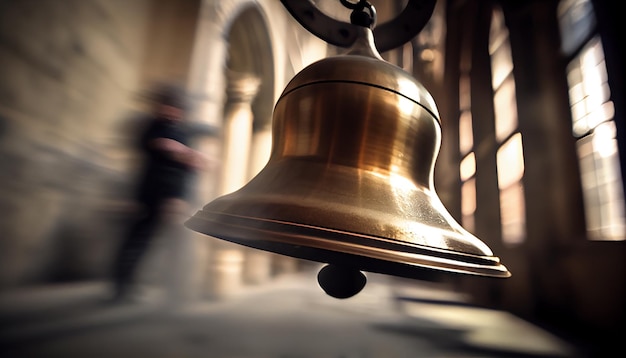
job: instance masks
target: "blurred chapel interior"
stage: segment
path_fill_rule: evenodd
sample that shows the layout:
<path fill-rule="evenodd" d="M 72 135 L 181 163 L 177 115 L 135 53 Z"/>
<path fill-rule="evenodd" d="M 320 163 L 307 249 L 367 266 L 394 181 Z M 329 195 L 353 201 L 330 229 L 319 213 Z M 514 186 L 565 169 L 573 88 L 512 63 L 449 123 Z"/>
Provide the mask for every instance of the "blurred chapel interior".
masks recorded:
<path fill-rule="evenodd" d="M 272 107 L 291 78 L 310 63 L 345 51 L 317 38 L 301 26 L 277 0 L 106 0 L 20 1 L 0 0 L 0 289 L 4 291 L 30 285 L 105 279 L 132 206 L 131 195 L 139 163 L 133 144 L 138 118 L 145 112 L 149 88 L 163 82 L 184 84 L 192 103 L 188 119 L 194 130 L 194 147 L 210 158 L 211 168 L 194 179 L 191 213 L 213 199 L 242 187 L 264 167 L 270 155 Z M 381 54 L 385 60 L 413 74 L 433 96 L 441 115 L 442 145 L 435 167 L 435 186 L 440 199 L 457 221 L 487 244 L 513 274 L 506 280 L 477 280 L 461 277 L 450 283 L 457 291 L 467 293 L 475 303 L 503 310 L 559 330 L 618 338 L 623 333 L 626 314 L 626 221 L 625 206 L 626 133 L 624 93 L 623 16 L 619 2 L 608 0 L 438 0 L 434 13 L 423 30 L 407 44 Z M 245 285 L 261 285 L 284 273 L 307 267 L 301 260 L 225 244 L 186 229 L 176 235 L 187 242 L 182 265 L 186 273 L 177 284 L 181 295 L 202 299 L 217 299 Z M 379 24 L 400 13 L 407 1 L 370 0 L 377 10 Z M 318 0 L 315 5 L 331 16 L 346 21 L 350 13 L 335 0 Z M 146 269 L 143 279 L 152 280 L 154 270 Z"/>

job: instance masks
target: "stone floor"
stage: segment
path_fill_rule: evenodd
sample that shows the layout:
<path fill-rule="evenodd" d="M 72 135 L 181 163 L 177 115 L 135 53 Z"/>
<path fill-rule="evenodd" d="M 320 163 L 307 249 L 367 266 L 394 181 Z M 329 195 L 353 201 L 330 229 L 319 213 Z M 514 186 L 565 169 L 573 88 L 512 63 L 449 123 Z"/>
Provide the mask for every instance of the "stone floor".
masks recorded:
<path fill-rule="evenodd" d="M 147 290 L 137 301 L 114 305 L 106 302 L 106 284 L 97 282 L 31 288 L 0 294 L 0 358 L 32 357 L 152 357 L 157 358 L 202 357 L 238 358 L 413 357 L 583 357 L 569 344 L 549 333 L 509 313 L 475 307 L 462 303 L 462 298 L 419 282 L 399 284 L 387 276 L 368 274 L 368 283 L 363 291 L 352 298 L 341 300 L 326 295 L 317 284 L 315 271 L 281 276 L 266 284 L 247 288 L 227 300 L 175 304 L 165 299 L 157 289 Z"/>

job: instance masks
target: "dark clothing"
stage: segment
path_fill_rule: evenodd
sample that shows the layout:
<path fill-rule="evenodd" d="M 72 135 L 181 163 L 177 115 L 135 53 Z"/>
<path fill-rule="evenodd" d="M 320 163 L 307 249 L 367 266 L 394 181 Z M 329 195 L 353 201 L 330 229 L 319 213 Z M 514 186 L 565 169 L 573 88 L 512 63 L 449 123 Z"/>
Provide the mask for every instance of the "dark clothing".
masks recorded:
<path fill-rule="evenodd" d="M 188 185 L 192 170 L 185 165 L 173 159 L 169 153 L 154 147 L 154 140 L 160 138 L 172 139 L 185 145 L 189 143 L 189 134 L 179 123 L 160 118 L 155 118 L 150 121 L 140 138 L 139 146 L 145 155 L 145 166 L 139 182 L 136 199 L 142 206 L 142 211 L 131 227 L 123 241 L 115 262 L 114 273 L 116 296 L 122 297 L 130 284 L 137 266 L 147 250 L 161 223 L 162 207 L 165 200 L 174 198 L 185 199 Z"/>
<path fill-rule="evenodd" d="M 159 226 L 160 220 L 158 208 L 155 206 L 148 206 L 145 212 L 133 222 L 122 242 L 115 260 L 113 269 L 114 291 L 114 299 L 120 299 L 124 297 L 132 283 L 136 270 L 141 260 L 147 252 Z"/>
<path fill-rule="evenodd" d="M 185 145 L 189 145 L 189 136 L 186 130 L 178 123 L 164 119 L 156 118 L 149 123 L 146 130 L 141 137 L 139 145 L 145 156 L 146 164 L 140 182 L 137 199 L 141 204 L 151 205 L 166 198 L 184 198 L 191 171 L 187 166 L 173 159 L 170 154 L 155 148 L 152 143 L 155 139 L 162 138 L 172 139 Z"/>

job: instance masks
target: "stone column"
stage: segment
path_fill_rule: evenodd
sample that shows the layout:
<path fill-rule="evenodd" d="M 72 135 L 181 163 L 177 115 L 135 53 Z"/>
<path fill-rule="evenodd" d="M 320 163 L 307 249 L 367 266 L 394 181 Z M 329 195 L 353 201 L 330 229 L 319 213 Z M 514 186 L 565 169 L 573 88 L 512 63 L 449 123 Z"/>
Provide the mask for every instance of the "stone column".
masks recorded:
<path fill-rule="evenodd" d="M 226 2 L 219 2 L 215 0 L 203 0 L 201 5 L 187 84 L 191 99 L 192 109 L 189 117 L 194 126 L 200 128 L 213 128 L 220 131 L 223 124 L 223 111 L 226 100 L 224 88 L 226 87 L 225 65 L 228 51 L 228 42 L 224 32 L 227 20 L 227 12 L 222 7 Z M 196 206 L 205 204 L 220 194 L 218 185 L 220 178 L 218 169 L 204 172 L 199 179 L 199 185 L 195 194 Z M 221 141 L 205 136 L 198 137 L 195 142 L 196 148 L 212 159 L 218 156 L 221 149 Z"/>
<path fill-rule="evenodd" d="M 223 129 L 222 175 L 219 187 L 220 196 L 237 190 L 246 184 L 249 179 L 248 169 L 254 118 L 251 105 L 260 85 L 260 81 L 256 76 L 228 71 L 227 101 Z M 217 241 L 214 246 L 210 266 L 209 295 L 214 299 L 220 299 L 231 296 L 240 290 L 244 282 L 244 264 L 246 248 L 224 241 Z"/>
<path fill-rule="evenodd" d="M 221 195 L 226 194 L 237 190 L 246 184 L 249 179 L 249 172 L 250 152 L 252 141 L 254 116 L 252 110 L 251 104 L 258 91 L 260 80 L 254 76 L 230 71 L 228 75 L 229 83 L 227 89 L 228 100 L 226 106 L 223 134 L 223 158 L 222 177 L 220 187 Z"/>
<path fill-rule="evenodd" d="M 208 157 L 211 163 L 209 170 L 203 172 L 198 176 L 194 191 L 190 198 L 190 215 L 220 194 L 220 172 L 215 164 L 221 150 L 221 139 L 200 133 L 209 128 L 211 132 L 221 131 L 222 127 L 225 98 L 224 88 L 226 87 L 225 66 L 228 50 L 228 43 L 224 32 L 228 18 L 223 6 L 226 2 L 220 2 L 216 0 L 202 0 L 197 25 L 187 85 L 192 104 L 189 116 L 196 135 L 194 142 L 195 148 Z M 215 240 L 199 233 L 186 229 L 185 233 L 181 233 L 177 245 L 177 258 L 184 267 L 184 275 L 178 273 L 172 283 L 176 299 L 180 296 L 202 297 L 212 290 L 212 284 L 206 284 L 216 270 L 221 271 L 217 266 L 221 267 L 221 262 L 228 259 L 214 259 L 213 246 Z"/>
<path fill-rule="evenodd" d="M 222 112 L 225 100 L 224 95 L 225 79 L 223 74 L 228 45 L 223 35 L 224 15 L 218 4 L 211 0 L 202 1 L 198 20 L 187 82 L 187 88 L 191 102 L 191 108 L 187 116 L 194 133 L 193 146 L 207 157 L 212 163 L 220 151 L 220 142 L 214 134 L 222 128 Z M 171 255 L 171 265 L 165 274 L 167 282 L 169 297 L 172 303 L 184 303 L 191 300 L 199 299 L 204 295 L 206 288 L 205 283 L 210 270 L 207 266 L 211 263 L 210 252 L 210 238 L 179 225 L 169 230 L 171 238 L 167 243 Z M 218 189 L 219 171 L 210 169 L 202 172 L 198 175 L 189 198 L 189 215 L 192 215 L 215 196 Z"/>
<path fill-rule="evenodd" d="M 245 283 L 254 284 L 260 284 L 266 282 L 271 278 L 272 272 L 272 258 L 274 255 L 266 251 L 250 248 L 246 248 L 245 253 L 244 270 L 243 274 Z M 250 180 L 261 171 L 267 163 L 270 156 L 272 140 L 271 125 L 265 125 L 260 128 L 255 130 L 252 137 L 252 149 L 250 153 L 249 169 L 248 176 Z"/>

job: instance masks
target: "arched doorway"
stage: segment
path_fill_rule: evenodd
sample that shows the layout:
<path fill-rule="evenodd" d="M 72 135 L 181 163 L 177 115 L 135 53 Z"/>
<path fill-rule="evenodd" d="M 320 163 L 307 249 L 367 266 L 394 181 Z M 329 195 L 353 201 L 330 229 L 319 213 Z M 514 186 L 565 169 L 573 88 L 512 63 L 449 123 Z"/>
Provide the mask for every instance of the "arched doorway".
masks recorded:
<path fill-rule="evenodd" d="M 265 164 L 269 158 L 271 142 L 271 120 L 274 101 L 274 62 L 272 57 L 270 36 L 263 13 L 257 4 L 249 3 L 241 7 L 224 33 L 227 44 L 225 64 L 225 91 L 226 95 L 223 112 L 222 136 L 221 174 L 218 191 L 220 195 L 230 193 L 244 186 Z M 219 298 L 226 297 L 239 290 L 242 285 L 262 283 L 269 279 L 272 273 L 272 254 L 243 247 L 225 242 L 216 242 L 212 251 L 212 268 L 209 291 L 212 297 Z"/>

